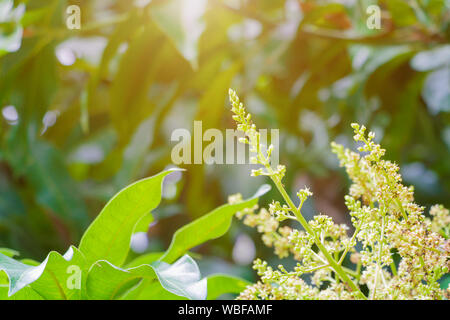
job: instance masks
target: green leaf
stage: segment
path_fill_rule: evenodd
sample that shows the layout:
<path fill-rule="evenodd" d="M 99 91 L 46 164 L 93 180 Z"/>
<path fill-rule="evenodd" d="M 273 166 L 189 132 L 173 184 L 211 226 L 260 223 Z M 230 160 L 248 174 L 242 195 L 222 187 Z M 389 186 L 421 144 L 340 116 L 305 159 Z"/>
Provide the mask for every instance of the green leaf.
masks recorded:
<path fill-rule="evenodd" d="M 150 265 L 145 264 L 134 268 L 122 269 L 111 264 L 107 261 L 99 261 L 94 264 L 89 272 L 86 284 L 88 295 L 91 299 L 112 299 L 117 298 L 128 291 L 132 292 L 134 287 L 139 288 L 139 285 L 136 287 L 140 280 L 145 281 L 149 284 L 145 290 L 148 298 L 148 290 L 152 291 L 157 289 L 158 285 L 149 285 L 153 282 L 158 281 L 164 289 L 175 295 L 197 300 L 205 300 L 207 290 L 206 279 L 201 280 L 199 268 L 193 259 L 186 255 L 172 265 L 162 262 L 155 262 Z M 161 299 L 159 295 L 154 295 L 152 299 Z M 136 294 L 132 299 L 137 299 Z M 132 296 L 129 292 L 127 296 Z"/>
<path fill-rule="evenodd" d="M 178 169 L 171 169 L 152 177 L 141 180 L 123 189 L 109 201 L 82 237 L 80 244 L 80 248 L 89 263 L 93 263 L 99 260 L 106 260 L 115 265 L 120 266 L 123 264 L 128 254 L 132 234 L 138 221 L 157 207 L 161 199 L 161 189 L 163 180 L 165 176 Z"/>
<path fill-rule="evenodd" d="M 131 268 L 139 266 L 143 264 L 150 264 L 156 261 L 162 257 L 164 253 L 165 252 L 151 252 L 137 257 L 130 262 L 126 265 L 127 268 Z"/>
<path fill-rule="evenodd" d="M 209 240 L 217 238 L 225 234 L 230 227 L 233 215 L 237 212 L 245 208 L 251 207 L 257 204 L 258 198 L 270 190 L 270 185 L 262 185 L 254 196 L 249 199 L 237 204 L 226 204 L 220 207 L 192 222 L 184 226 L 175 232 L 171 243 L 168 249 L 160 260 L 170 263 L 174 261 L 185 253 L 190 249 Z"/>
<path fill-rule="evenodd" d="M 194 300 L 205 300 L 207 293 L 207 280 L 205 279 L 201 280 L 200 270 L 194 260 L 189 255 L 185 255 L 172 265 L 162 262 L 156 262 L 152 264 L 162 286 L 168 291 L 177 295 L 185 297 Z"/>
<path fill-rule="evenodd" d="M 24 289 L 31 295 L 36 295 L 30 292 L 30 287 L 37 294 L 43 298 L 48 299 L 82 299 L 82 285 L 78 288 L 73 288 L 68 285 L 71 275 L 69 267 L 74 266 L 78 267 L 81 272 L 86 269 L 86 265 L 84 257 L 75 247 L 71 247 L 62 257 L 59 253 L 53 251 L 49 253 L 46 259 L 39 266 L 31 266 L 17 261 L 0 253 L 0 270 L 5 271 L 9 280 L 9 285 L 8 296 L 15 296 L 18 291 Z M 81 275 L 81 279 L 85 278 Z"/>
<path fill-rule="evenodd" d="M 20 263 L 13 259 L 7 256 L 0 253 L 0 266 L 1 270 L 6 272 L 10 283 L 9 290 L 9 295 L 13 294 L 28 284 L 22 285 L 19 281 L 21 276 L 24 275 L 26 280 L 30 278 L 29 273 L 26 273 L 27 270 L 31 269 L 30 267 Z"/>
<path fill-rule="evenodd" d="M 119 299 L 124 300 L 189 300 L 188 298 L 177 295 L 172 293 L 168 291 L 162 286 L 160 282 L 152 280 L 143 279 L 137 286 L 125 294 Z"/>
<path fill-rule="evenodd" d="M 226 275 L 219 274 L 215 274 L 207 277 L 208 296 L 207 297 L 208 300 L 214 300 L 224 294 L 229 293 L 238 294 L 244 290 L 247 286 L 251 284 L 251 283 L 243 279 L 237 277 Z"/>
<path fill-rule="evenodd" d="M 35 282 L 30 285 L 36 292 L 40 294 L 43 298 L 53 300 L 59 299 L 76 300 L 84 299 L 84 281 L 87 275 L 89 265 L 81 252 L 76 247 L 71 246 L 67 252 L 62 256 L 56 252 L 50 252 L 48 256 L 48 261 L 42 276 Z M 79 276 L 81 277 L 80 287 L 74 287 L 72 282 L 73 276 Z M 76 275 L 75 272 L 81 272 L 80 274 Z"/>
<path fill-rule="evenodd" d="M 0 254 L 2 254 L 8 257 L 13 258 L 15 256 L 19 256 L 19 252 L 18 251 L 7 248 L 0 248 Z"/>
<path fill-rule="evenodd" d="M 37 280 L 42 274 L 48 261 L 48 257 L 42 264 L 36 267 L 29 266 L 19 262 L 7 256 L 0 253 L 0 270 L 4 270 L 7 275 L 9 280 L 9 284 L 8 297 L 14 294 L 21 289 L 33 282 Z"/>
<path fill-rule="evenodd" d="M 11 296 L 8 296 L 8 285 L 0 285 L 0 300 L 44 300 L 44 298 L 36 292 L 36 291 L 29 287 L 25 287 L 15 294 Z"/>
<path fill-rule="evenodd" d="M 90 299 L 101 300 L 111 300 L 116 298 L 135 285 L 143 278 L 150 279 L 156 279 L 156 275 L 153 269 L 148 265 L 143 265 L 136 268 L 127 270 L 119 268 L 104 260 L 96 262 L 89 271 L 86 283 L 87 295 Z"/>
<path fill-rule="evenodd" d="M 153 141 L 153 129 L 155 125 L 155 117 L 149 117 L 142 122 L 136 129 L 129 143 L 124 150 L 123 155 L 122 167 L 115 177 L 116 184 L 119 183 L 127 183 L 138 175 L 140 169 L 142 169 L 142 163 Z"/>

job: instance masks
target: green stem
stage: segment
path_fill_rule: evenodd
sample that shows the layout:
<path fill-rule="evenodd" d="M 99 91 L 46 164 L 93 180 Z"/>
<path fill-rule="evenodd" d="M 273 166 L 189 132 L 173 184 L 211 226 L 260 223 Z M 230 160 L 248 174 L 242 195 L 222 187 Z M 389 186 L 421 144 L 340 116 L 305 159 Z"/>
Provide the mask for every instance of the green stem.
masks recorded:
<path fill-rule="evenodd" d="M 306 270 L 303 271 L 302 270 L 300 275 L 303 274 L 311 273 L 325 268 L 329 267 L 329 264 L 324 264 L 326 265 L 323 265 Z M 297 272 L 291 272 L 289 273 L 281 274 L 281 276 L 299 276 L 299 273 Z"/>
<path fill-rule="evenodd" d="M 355 271 L 349 268 L 342 266 L 343 270 L 347 273 L 351 275 L 357 279 L 361 278 L 360 277 L 359 272 L 358 274 L 358 270 Z"/>
<path fill-rule="evenodd" d="M 351 246 L 349 245 L 345 250 L 338 262 L 339 265 L 341 265 L 345 257 L 349 250 L 350 250 Z M 360 222 L 360 223 L 357 228 L 356 228 L 354 233 L 350 241 L 350 245 L 355 240 L 356 236 L 358 233 L 362 224 L 362 222 Z"/>
<path fill-rule="evenodd" d="M 356 272 L 358 276 L 357 278 L 358 280 L 361 274 L 362 264 L 362 262 L 360 260 L 360 258 L 357 264 L 356 271 Z"/>
<path fill-rule="evenodd" d="M 397 276 L 397 271 L 394 261 L 392 261 L 392 264 L 391 262 L 390 267 L 394 276 Z"/>
<path fill-rule="evenodd" d="M 339 258 L 338 254 L 340 254 L 336 251 L 334 254 L 334 260 L 336 260 L 336 262 Z M 339 283 L 339 278 L 338 274 L 335 274 L 335 277 L 336 283 Z"/>
<path fill-rule="evenodd" d="M 348 284 L 353 291 L 357 292 L 359 297 L 363 299 L 367 299 L 354 282 L 350 278 L 340 265 L 339 265 L 323 245 L 318 237 L 314 231 L 302 215 L 289 196 L 283 186 L 280 180 L 276 175 L 270 166 L 266 160 L 264 164 L 269 173 L 271 178 L 284 199 L 303 227 L 310 235 L 314 237 L 315 243 L 319 249 L 325 257 L 329 264 L 339 276 L 342 280 Z"/>
<path fill-rule="evenodd" d="M 401 203 L 397 197 L 395 200 L 396 205 L 399 207 L 399 208 L 401 212 L 404 219 L 407 220 L 407 216 L 405 211 Z"/>
<path fill-rule="evenodd" d="M 375 298 L 377 282 L 378 282 L 378 275 L 380 271 L 381 258 L 384 241 L 384 237 L 385 219 L 385 210 L 383 210 L 382 223 L 381 230 L 381 234 L 379 242 L 380 242 L 380 245 L 378 254 L 376 271 L 375 275 L 374 286 L 372 294 L 372 300 Z"/>

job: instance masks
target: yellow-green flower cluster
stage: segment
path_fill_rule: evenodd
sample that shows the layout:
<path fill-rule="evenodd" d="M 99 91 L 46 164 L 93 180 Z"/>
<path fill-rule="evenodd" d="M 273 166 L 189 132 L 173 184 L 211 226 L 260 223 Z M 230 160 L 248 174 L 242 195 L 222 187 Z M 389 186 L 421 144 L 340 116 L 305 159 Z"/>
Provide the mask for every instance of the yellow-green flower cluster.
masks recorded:
<path fill-rule="evenodd" d="M 428 219 L 427 220 L 430 224 L 431 230 L 442 235 L 444 238 L 449 239 L 450 235 L 450 214 L 449 210 L 442 205 L 435 205 L 431 207 L 429 212 L 432 217 L 432 220 Z"/>
<path fill-rule="evenodd" d="M 276 169 L 270 168 L 270 159 L 274 148 L 273 144 L 267 147 L 261 144 L 261 139 L 260 134 L 257 130 L 251 119 L 251 115 L 246 112 L 245 108 L 234 90 L 229 89 L 229 96 L 232 107 L 231 111 L 234 113 L 233 118 L 237 124 L 237 129 L 245 134 L 247 137 L 239 139 L 241 143 L 249 144 L 250 148 L 250 152 L 256 154 L 256 156 L 251 157 L 250 162 L 253 164 L 258 164 L 263 165 L 265 169 L 263 168 L 252 170 L 252 176 L 268 175 L 273 176 L 280 180 L 284 177 L 286 169 L 284 165 L 278 165 Z"/>
<path fill-rule="evenodd" d="M 257 130 L 235 92 L 230 89 L 230 98 L 238 127 L 248 137 L 242 141 L 249 144 L 256 156 L 253 163 L 263 164 L 263 168 L 253 171 L 253 175 L 266 175 L 270 177 L 285 200 L 285 204 L 275 201 L 269 206 L 269 210 L 262 209 L 257 212 L 257 208 L 247 209 L 237 214 L 249 226 L 256 227 L 266 245 L 272 248 L 281 259 L 290 255 L 298 262 L 290 273 L 281 265 L 274 269 L 265 262 L 258 259 L 253 264 L 261 280 L 241 293 L 239 299 L 438 299 L 448 298 L 449 291 L 440 288 L 439 280 L 450 270 L 450 243 L 448 239 L 450 224 L 449 211 L 442 206 L 433 206 L 430 211 L 431 220 L 423 215 L 424 208 L 414 203 L 413 188 L 404 186 L 397 164 L 383 159 L 385 152 L 374 140 L 376 135 L 363 126 L 352 124 L 355 141 L 361 144 L 357 153 L 335 143 L 330 146 L 352 181 L 349 194 L 344 198 L 355 231 L 349 237 L 347 225 L 336 225 L 329 216 L 319 214 L 307 223 L 301 212 L 303 204 L 312 193 L 306 188 L 297 193 L 299 204 L 295 205 L 284 188 L 282 181 L 286 168 L 280 165 L 275 171 L 270 166 L 270 152 L 263 153 L 265 146 L 261 145 Z M 304 230 L 293 229 L 289 224 L 293 220 L 298 221 Z M 348 255 L 354 268 L 342 266 Z M 309 284 L 303 277 L 306 273 L 311 275 Z M 360 289 L 364 287 L 369 289 L 364 295 Z M 362 247 L 356 251 L 357 242 Z M 279 223 L 288 223 L 284 227 Z"/>
<path fill-rule="evenodd" d="M 445 294 L 440 288 L 437 280 L 448 271 L 450 251 L 448 241 L 436 232 L 449 227 L 449 212 L 441 206 L 434 206 L 430 213 L 435 219 L 431 222 L 427 221 L 423 214 L 424 208 L 414 203 L 413 188 L 404 186 L 397 165 L 382 158 L 385 152 L 380 146 L 373 141 L 375 135 L 370 132 L 366 138 L 364 126 L 353 124 L 355 134 L 354 139 L 364 144 L 358 151 L 369 153 L 362 156 L 333 143 L 333 150 L 337 155 L 353 182 L 346 200 L 356 231 L 356 237 L 363 245 L 360 255 L 362 265 L 365 269 L 361 278 L 368 286 L 373 298 L 395 299 L 430 298 L 442 298 Z M 393 252 L 400 256 L 398 271 L 393 263 Z"/>

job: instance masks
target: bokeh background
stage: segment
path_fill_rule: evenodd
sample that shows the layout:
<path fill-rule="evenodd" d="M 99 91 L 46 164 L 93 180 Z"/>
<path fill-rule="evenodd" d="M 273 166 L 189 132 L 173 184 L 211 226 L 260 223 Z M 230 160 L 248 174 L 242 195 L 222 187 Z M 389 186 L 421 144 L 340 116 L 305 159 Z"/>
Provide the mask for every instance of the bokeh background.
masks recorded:
<path fill-rule="evenodd" d="M 353 148 L 351 122 L 358 122 L 370 128 L 387 151 L 386 157 L 400 165 L 405 184 L 416 186 L 416 201 L 428 209 L 434 203 L 450 205 L 450 0 L 321 0 L 88 0 L 82 1 L 42 0 L 24 1 L 0 0 L 0 246 L 19 250 L 22 256 L 42 260 L 49 250 L 65 251 L 69 244 L 77 244 L 83 231 L 116 192 L 136 180 L 156 173 L 171 165 L 171 131 L 180 128 L 192 129 L 194 119 L 203 121 L 203 128 L 234 129 L 227 97 L 228 87 L 236 89 L 260 128 L 280 129 L 280 162 L 287 165 L 286 187 L 294 196 L 298 188 L 309 186 L 315 195 L 304 207 L 307 217 L 319 212 L 332 216 L 338 222 L 349 222 L 343 199 L 350 183 L 328 146 L 332 140 Z M 155 212 L 156 220 L 145 233 L 133 238 L 135 254 L 151 251 L 164 251 L 177 228 L 226 202 L 228 195 L 239 192 L 246 196 L 253 194 L 266 179 L 249 177 L 249 165 L 185 165 L 186 173 L 172 176 L 165 182 L 163 202 Z M 203 274 L 222 271 L 252 279 L 251 261 L 255 255 L 276 263 L 276 259 L 263 245 L 256 232 L 235 221 L 229 234 L 194 250 Z M 68 5 L 78 5 L 81 9 L 81 30 L 71 30 L 66 27 Z M 381 30 L 367 28 L 367 7 L 373 3 L 381 7 Z M 263 205 L 279 197 L 273 190 L 260 201 Z"/>

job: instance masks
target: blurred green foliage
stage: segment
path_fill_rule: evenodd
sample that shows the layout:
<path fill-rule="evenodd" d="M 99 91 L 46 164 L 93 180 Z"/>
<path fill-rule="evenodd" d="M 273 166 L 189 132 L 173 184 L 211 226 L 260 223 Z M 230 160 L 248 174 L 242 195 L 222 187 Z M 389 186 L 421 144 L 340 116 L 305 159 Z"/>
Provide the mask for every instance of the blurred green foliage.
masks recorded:
<path fill-rule="evenodd" d="M 328 147 L 332 139 L 349 146 L 351 139 L 350 122 L 359 122 L 369 127 L 387 150 L 387 157 L 400 164 L 405 183 L 416 185 L 418 202 L 425 206 L 436 203 L 450 204 L 450 0 L 350 0 L 346 1 L 256 0 L 154 0 L 150 1 L 108 0 L 70 1 L 56 0 L 0 1 L 0 208 L 0 247 L 12 247 L 33 258 L 42 258 L 50 249 L 64 251 L 70 243 L 78 243 L 82 232 L 113 194 L 131 182 L 162 170 L 171 163 L 171 132 L 178 128 L 192 129 L 194 120 L 203 120 L 203 128 L 233 128 L 227 94 L 229 86 L 237 89 L 260 128 L 280 128 L 280 161 L 288 166 L 287 189 L 293 192 L 306 184 L 311 186 L 316 199 L 309 209 L 323 212 L 342 222 L 347 218 L 342 200 L 349 182 Z M 188 165 L 182 179 L 167 182 L 164 205 L 156 212 L 160 222 L 149 231 L 153 251 L 165 251 L 174 229 L 224 203 L 228 194 L 241 192 L 246 196 L 254 193 L 263 178 L 250 180 L 248 165 Z M 199 250 L 230 261 L 232 247 L 241 227 L 235 227 L 228 237 Z M 74 4 L 81 7 L 81 30 L 71 30 L 66 27 L 67 7 Z M 381 9 L 381 30 L 367 28 L 367 6 L 377 4 Z M 221 264 L 205 259 L 204 264 Z"/>

